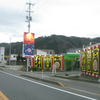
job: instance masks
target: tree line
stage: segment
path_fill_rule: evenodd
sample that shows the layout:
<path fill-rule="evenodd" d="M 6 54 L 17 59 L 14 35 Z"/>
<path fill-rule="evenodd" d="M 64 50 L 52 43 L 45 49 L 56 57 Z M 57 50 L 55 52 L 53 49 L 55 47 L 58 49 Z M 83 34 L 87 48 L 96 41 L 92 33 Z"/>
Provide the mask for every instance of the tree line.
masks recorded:
<path fill-rule="evenodd" d="M 100 37 L 94 38 L 75 37 L 75 36 L 68 37 L 63 35 L 53 35 L 49 36 L 44 36 L 36 38 L 35 42 L 34 46 L 35 44 L 35 49 L 50 49 L 54 50 L 56 54 L 66 53 L 67 52 L 71 49 L 83 48 L 81 47 L 86 46 L 90 45 L 90 43 L 94 44 L 96 43 L 100 43 Z M 11 44 L 11 53 L 14 54 L 22 55 L 22 51 L 23 43 L 21 42 L 17 42 L 13 43 L 0 43 L 0 47 L 5 47 L 5 55 L 9 55 L 10 46 Z"/>

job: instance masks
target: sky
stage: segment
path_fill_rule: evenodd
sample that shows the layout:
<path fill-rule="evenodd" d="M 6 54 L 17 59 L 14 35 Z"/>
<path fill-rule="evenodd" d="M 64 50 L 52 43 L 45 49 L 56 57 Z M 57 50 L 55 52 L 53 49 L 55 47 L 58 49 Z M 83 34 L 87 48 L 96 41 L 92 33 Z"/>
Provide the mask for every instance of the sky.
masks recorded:
<path fill-rule="evenodd" d="M 33 12 L 31 15 L 32 17 L 31 28 L 31 32 L 35 33 L 35 36 L 36 38 L 42 36 L 49 36 L 53 34 L 60 35 L 71 36 L 84 37 L 91 38 L 100 37 L 100 0 L 29 0 L 35 5 L 31 7 Z M 18 42 L 23 41 L 23 34 L 28 31 L 27 25 L 29 25 L 24 21 L 26 21 L 26 17 L 28 13 L 24 11 L 26 11 L 28 7 L 25 3 L 30 1 L 28 0 L 0 0 L 0 43 L 5 42 Z"/>

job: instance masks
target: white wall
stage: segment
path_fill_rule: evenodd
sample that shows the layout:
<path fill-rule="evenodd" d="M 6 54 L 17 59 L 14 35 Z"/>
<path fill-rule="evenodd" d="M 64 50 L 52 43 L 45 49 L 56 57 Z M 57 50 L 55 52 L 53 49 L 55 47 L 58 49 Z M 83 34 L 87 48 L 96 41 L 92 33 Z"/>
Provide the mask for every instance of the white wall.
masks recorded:
<path fill-rule="evenodd" d="M 4 47 L 0 47 L 0 60 L 1 62 L 4 61 L 4 57 L 5 49 Z"/>
<path fill-rule="evenodd" d="M 36 49 L 38 50 L 36 50 L 37 53 L 35 54 L 40 55 L 46 55 L 48 53 L 41 50 Z"/>

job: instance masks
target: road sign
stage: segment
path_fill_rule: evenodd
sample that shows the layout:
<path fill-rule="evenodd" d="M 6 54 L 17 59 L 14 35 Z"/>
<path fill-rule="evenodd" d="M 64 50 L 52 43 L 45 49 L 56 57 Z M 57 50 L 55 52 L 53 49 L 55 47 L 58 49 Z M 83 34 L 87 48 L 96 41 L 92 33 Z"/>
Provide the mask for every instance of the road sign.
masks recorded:
<path fill-rule="evenodd" d="M 29 56 L 27 57 L 30 57 L 34 55 L 34 45 L 32 44 L 23 44 L 23 56 L 25 57 Z"/>

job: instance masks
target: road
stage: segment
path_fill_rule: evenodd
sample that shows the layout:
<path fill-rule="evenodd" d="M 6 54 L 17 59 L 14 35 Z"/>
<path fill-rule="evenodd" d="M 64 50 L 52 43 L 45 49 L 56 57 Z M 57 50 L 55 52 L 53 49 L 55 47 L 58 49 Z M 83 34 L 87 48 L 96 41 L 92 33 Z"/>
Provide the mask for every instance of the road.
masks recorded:
<path fill-rule="evenodd" d="M 74 89 L 60 87 L 52 84 L 46 83 L 45 83 L 38 81 L 30 79 L 29 79 L 19 76 L 9 73 L 1 71 L 0 72 L 0 91 L 4 93 L 4 95 L 6 95 L 9 99 L 10 100 L 100 100 L 100 96 L 98 95 L 99 96 L 92 94 L 88 94 L 81 91 L 77 91 Z"/>

